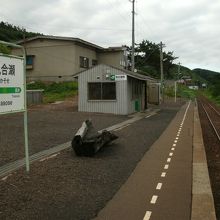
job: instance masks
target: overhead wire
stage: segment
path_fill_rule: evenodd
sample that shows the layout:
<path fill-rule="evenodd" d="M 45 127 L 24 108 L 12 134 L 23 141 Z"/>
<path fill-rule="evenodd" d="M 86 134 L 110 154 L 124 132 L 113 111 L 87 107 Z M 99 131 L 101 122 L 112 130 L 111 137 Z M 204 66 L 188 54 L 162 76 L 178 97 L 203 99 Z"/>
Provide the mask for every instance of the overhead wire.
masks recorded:
<path fill-rule="evenodd" d="M 111 7 L 115 9 L 114 12 L 116 12 L 117 11 L 119 16 L 125 21 L 125 22 L 127 26 L 128 21 L 129 22 L 127 18 L 129 17 L 125 17 L 121 12 L 118 7 L 114 6 L 116 5 L 114 4 L 109 0 L 106 1 L 111 5 Z M 119 2 L 117 0 L 115 1 Z"/>

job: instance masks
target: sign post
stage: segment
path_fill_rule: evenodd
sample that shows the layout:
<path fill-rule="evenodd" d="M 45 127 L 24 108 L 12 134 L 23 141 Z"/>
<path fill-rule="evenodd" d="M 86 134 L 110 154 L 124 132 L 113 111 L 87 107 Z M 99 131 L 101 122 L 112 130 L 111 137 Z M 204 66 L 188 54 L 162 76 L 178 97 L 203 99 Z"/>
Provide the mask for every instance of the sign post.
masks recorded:
<path fill-rule="evenodd" d="M 17 48 L 20 48 L 23 52 L 23 57 L 14 56 L 10 55 L 0 54 L 0 114 L 7 114 L 20 112 L 24 112 L 24 130 L 25 150 L 25 154 L 26 170 L 28 173 L 30 169 L 29 160 L 28 137 L 27 115 L 26 92 L 26 55 L 24 47 L 14 44 L 2 41 L 0 41 L 0 45 L 1 44 Z"/>

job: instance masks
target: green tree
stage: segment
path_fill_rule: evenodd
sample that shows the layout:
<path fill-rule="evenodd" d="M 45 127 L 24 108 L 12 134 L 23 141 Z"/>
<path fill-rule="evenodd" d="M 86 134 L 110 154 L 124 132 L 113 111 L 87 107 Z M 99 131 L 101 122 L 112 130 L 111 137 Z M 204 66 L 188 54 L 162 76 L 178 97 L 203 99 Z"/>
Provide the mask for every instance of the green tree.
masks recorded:
<path fill-rule="evenodd" d="M 2 44 L 0 44 L 0 53 L 6 54 L 10 54 L 11 53 L 10 49 L 6 46 Z"/>
<path fill-rule="evenodd" d="M 135 45 L 135 65 L 137 69 L 144 72 L 148 72 L 155 77 L 159 78 L 160 74 L 160 45 L 149 41 L 148 40 L 144 40 L 140 43 Z M 169 71 L 173 64 L 173 61 L 178 58 L 174 56 L 173 52 L 168 51 L 170 52 L 163 52 L 163 56 L 164 60 L 163 64 L 164 70 L 164 76 L 167 78 L 171 78 L 170 71 Z"/>

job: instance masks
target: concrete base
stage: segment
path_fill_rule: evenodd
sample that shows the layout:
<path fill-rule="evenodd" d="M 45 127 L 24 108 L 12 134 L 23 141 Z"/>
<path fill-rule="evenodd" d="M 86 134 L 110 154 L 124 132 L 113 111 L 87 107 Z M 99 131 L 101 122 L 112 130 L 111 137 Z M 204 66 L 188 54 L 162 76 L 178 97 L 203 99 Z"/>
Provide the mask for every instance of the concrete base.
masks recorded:
<path fill-rule="evenodd" d="M 192 207 L 191 220 L 216 220 L 215 210 L 213 197 L 210 183 L 206 157 L 203 140 L 201 127 L 197 106 L 195 106 L 194 111 L 194 125 L 193 148 L 193 177 L 192 200 Z"/>

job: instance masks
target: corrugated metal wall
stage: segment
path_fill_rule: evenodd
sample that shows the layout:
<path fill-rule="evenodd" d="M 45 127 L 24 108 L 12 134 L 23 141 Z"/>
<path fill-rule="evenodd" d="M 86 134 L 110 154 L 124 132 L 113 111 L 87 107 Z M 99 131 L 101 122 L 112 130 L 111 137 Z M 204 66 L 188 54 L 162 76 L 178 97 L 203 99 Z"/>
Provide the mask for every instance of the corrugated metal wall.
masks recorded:
<path fill-rule="evenodd" d="M 43 91 L 45 90 L 27 90 L 27 105 L 36 104 L 41 104 L 43 101 Z"/>
<path fill-rule="evenodd" d="M 78 83 L 79 81 L 79 111 L 92 112 L 110 113 L 117 114 L 126 115 L 129 113 L 128 110 L 127 85 L 127 81 L 116 81 L 116 100 L 114 101 L 96 101 L 88 100 L 88 82 L 113 82 L 110 80 L 106 79 L 106 75 L 114 74 L 117 75 L 125 75 L 125 73 L 121 71 L 111 67 L 102 64 L 95 67 L 79 74 Z"/>

